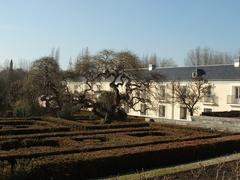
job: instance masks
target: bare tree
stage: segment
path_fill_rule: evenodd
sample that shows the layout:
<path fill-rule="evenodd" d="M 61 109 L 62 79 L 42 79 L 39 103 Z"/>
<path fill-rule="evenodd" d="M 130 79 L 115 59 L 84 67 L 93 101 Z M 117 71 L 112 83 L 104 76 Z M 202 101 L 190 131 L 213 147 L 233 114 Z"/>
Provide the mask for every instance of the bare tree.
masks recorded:
<path fill-rule="evenodd" d="M 82 103 L 85 102 L 85 104 L 92 106 L 94 112 L 103 117 L 106 113 L 108 117 L 114 118 L 123 111 L 123 106 L 125 105 L 136 110 L 140 111 L 142 109 L 137 109 L 137 104 L 141 102 L 146 104 L 150 102 L 147 97 L 142 94 L 146 94 L 149 88 L 150 80 L 146 80 L 143 76 L 142 70 L 138 69 L 143 66 L 138 57 L 134 54 L 128 51 L 116 52 L 109 50 L 104 50 L 93 56 L 89 55 L 88 51 L 86 51 L 84 56 L 82 56 L 75 66 L 75 71 L 80 77 L 82 82 L 84 82 L 86 86 L 85 90 L 81 93 L 79 93 L 80 98 L 76 98 Z M 92 93 L 95 94 L 94 86 L 99 82 L 104 83 L 108 82 L 109 87 L 113 94 L 112 98 L 114 103 L 111 103 L 111 108 L 105 108 L 105 112 L 102 113 L 98 111 L 99 109 L 99 105 L 97 99 L 93 102 L 88 98 Z"/>
<path fill-rule="evenodd" d="M 93 108 L 95 111 L 95 107 L 96 97 L 95 98 L 96 91 L 100 91 L 99 90 L 97 86 L 97 83 L 101 82 L 101 78 L 99 74 L 98 66 L 96 63 L 95 59 L 90 54 L 87 48 L 86 50 L 82 52 L 82 54 L 78 56 L 72 72 L 70 70 L 70 75 L 67 77 L 70 78 L 70 79 L 80 81 L 81 83 L 84 87 L 81 91 L 75 91 L 73 95 L 73 100 L 74 104 L 79 106 L 79 109 L 86 108 Z"/>
<path fill-rule="evenodd" d="M 56 48 L 53 48 L 51 49 L 51 53 L 50 53 L 49 57 L 53 57 L 51 58 L 55 59 L 55 62 L 56 60 L 59 64 L 60 54 L 60 48 L 59 47 L 55 49 Z"/>
<path fill-rule="evenodd" d="M 177 102 L 184 105 L 188 110 L 191 116 L 193 116 L 194 112 L 199 108 L 196 106 L 199 101 L 200 100 L 205 96 L 209 89 L 209 85 L 206 79 L 205 79 L 201 77 L 196 77 L 198 78 L 195 78 L 183 85 L 179 81 L 175 81 L 171 82 L 174 92 L 174 94 L 176 101 Z"/>
<path fill-rule="evenodd" d="M 44 101 L 46 110 L 50 112 L 55 112 L 61 109 L 62 105 L 61 97 L 62 95 L 66 90 L 66 85 L 63 83 L 62 78 L 61 72 L 59 66 L 57 62 L 54 58 L 50 57 L 44 57 L 40 59 L 35 61 L 34 61 L 31 67 L 29 72 L 28 79 L 29 91 L 33 91 L 31 93 L 34 97 L 35 101 L 36 101 L 40 98 L 43 103 Z"/>
<path fill-rule="evenodd" d="M 109 50 L 105 50 L 100 52 L 96 57 L 103 71 L 101 75 L 105 80 L 109 80 L 109 85 L 111 89 L 115 95 L 115 102 L 112 107 L 112 112 L 116 113 L 121 111 L 123 105 L 127 105 L 128 107 L 133 109 L 136 111 L 141 111 L 141 107 L 135 106 L 140 103 L 150 104 L 150 100 L 148 94 L 150 86 L 151 80 L 144 78 L 144 75 L 139 68 L 143 66 L 140 61 L 136 55 L 128 51 L 117 52 L 117 53 Z M 123 91 L 120 90 L 123 89 Z"/>
<path fill-rule="evenodd" d="M 232 64 L 233 62 L 233 56 L 228 53 L 224 52 L 217 51 L 209 48 L 204 48 L 198 47 L 189 51 L 185 60 L 185 65 L 189 66 L 204 65 L 225 64 Z"/>
<path fill-rule="evenodd" d="M 151 56 L 144 56 L 142 61 L 143 61 L 145 67 L 149 66 L 148 65 L 148 64 L 152 64 L 156 66 L 157 67 L 177 67 L 177 65 L 175 61 L 171 58 L 162 58 L 158 57 L 156 53 L 153 54 L 149 55 Z"/>
<path fill-rule="evenodd" d="M 26 71 L 29 71 L 30 69 L 31 64 L 30 61 L 22 59 L 20 61 L 19 59 L 18 68 L 21 69 L 22 69 Z"/>
<path fill-rule="evenodd" d="M 177 65 L 175 61 L 171 58 L 160 58 L 158 61 L 158 66 L 161 67 L 177 67 Z"/>

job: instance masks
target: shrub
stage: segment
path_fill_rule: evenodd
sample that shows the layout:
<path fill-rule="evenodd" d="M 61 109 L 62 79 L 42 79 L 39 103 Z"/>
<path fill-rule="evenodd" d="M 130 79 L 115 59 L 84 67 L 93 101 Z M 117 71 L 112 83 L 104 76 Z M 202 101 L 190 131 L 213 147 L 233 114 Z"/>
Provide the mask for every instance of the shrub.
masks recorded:
<path fill-rule="evenodd" d="M 19 117 L 25 117 L 36 116 L 40 116 L 42 114 L 42 110 L 40 106 L 36 103 L 31 103 L 27 100 L 22 99 L 22 100 L 17 101 L 14 105 L 13 108 L 13 112 L 14 116 Z"/>
<path fill-rule="evenodd" d="M 114 119 L 119 120 L 126 120 L 127 118 L 127 114 L 124 109 L 119 109 L 118 111 L 114 113 L 115 117 L 114 115 Z"/>
<path fill-rule="evenodd" d="M 97 106 L 98 104 L 97 110 L 102 118 L 102 122 L 105 123 L 109 123 L 113 120 L 125 120 L 127 117 L 127 115 L 123 108 L 118 107 L 118 106 L 115 101 L 115 96 L 114 92 L 110 91 L 103 91 L 99 97 L 97 101 Z"/>
<path fill-rule="evenodd" d="M 74 118 L 73 113 L 72 107 L 70 105 L 70 107 L 66 105 L 65 104 L 60 112 L 58 112 L 58 116 L 62 118 L 69 119 L 73 119 Z"/>
<path fill-rule="evenodd" d="M 26 117 L 31 115 L 31 107 L 27 102 L 23 100 L 20 100 L 16 102 L 13 108 L 14 115 L 18 117 Z"/>
<path fill-rule="evenodd" d="M 71 103 L 69 101 L 68 103 L 64 103 L 61 110 L 58 112 L 58 117 L 71 120 L 74 120 L 75 118 L 74 114 L 81 108 L 77 106 L 75 106 Z"/>

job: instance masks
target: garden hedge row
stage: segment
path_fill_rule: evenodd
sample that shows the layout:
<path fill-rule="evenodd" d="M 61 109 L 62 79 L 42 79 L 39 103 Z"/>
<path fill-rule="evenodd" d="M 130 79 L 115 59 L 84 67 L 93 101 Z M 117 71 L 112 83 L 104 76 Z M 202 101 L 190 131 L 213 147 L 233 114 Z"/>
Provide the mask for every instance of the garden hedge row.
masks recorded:
<path fill-rule="evenodd" d="M 240 111 L 223 111 L 219 112 L 202 112 L 203 117 L 204 116 L 208 116 L 221 117 L 240 117 Z"/>
<path fill-rule="evenodd" d="M 86 131 L 79 131 L 63 132 L 59 132 L 43 133 L 45 134 L 39 133 L 33 134 L 13 135 L 7 136 L 9 135 L 4 136 L 0 136 L 0 140 L 13 139 L 17 139 L 34 138 L 38 138 L 55 137 L 60 137 L 80 135 L 87 135 L 104 134 L 109 134 L 130 132 L 139 131 L 147 131 L 156 130 L 156 129 L 149 127 L 145 127 L 141 128 L 133 128 L 115 129 L 100 130 Z"/>
<path fill-rule="evenodd" d="M 0 120 L 0 125 L 32 125 L 37 121 L 29 120 L 2 120 L 1 122 Z"/>
<path fill-rule="evenodd" d="M 58 179 L 62 178 L 69 179 L 74 179 L 97 178 L 112 175 L 116 175 L 127 172 L 158 167 L 173 165 L 200 160 L 221 155 L 228 153 L 239 152 L 240 150 L 240 135 L 235 136 L 197 141 L 187 141 L 183 143 L 176 143 L 161 145 L 162 146 L 156 145 L 146 146 L 141 148 L 137 147 L 129 148 L 128 150 L 122 149 L 112 149 L 108 151 L 102 151 L 70 155 L 49 157 L 43 160 L 42 161 L 37 168 L 33 169 L 29 175 L 28 173 L 28 178 L 38 178 L 47 179 L 50 177 L 54 179 Z"/>
<path fill-rule="evenodd" d="M 86 130 L 95 130 L 106 129 L 121 128 L 140 127 L 148 127 L 149 125 L 149 123 L 145 122 L 126 122 L 128 123 L 112 124 L 108 124 L 92 125 L 83 125 Z"/>
<path fill-rule="evenodd" d="M 8 151 L 9 150 L 21 148 L 24 148 L 38 146 L 55 146 L 53 147 L 59 146 L 59 142 L 57 140 L 53 139 L 28 139 L 24 140 L 15 140 L 1 141 L 0 144 L 0 150 Z"/>
<path fill-rule="evenodd" d="M 70 131 L 70 128 L 66 127 L 55 127 L 57 128 L 52 127 L 50 128 L 29 128 L 9 129 L 2 130 L 1 128 L 0 133 L 1 136 L 6 135 L 16 135 L 27 134 L 42 133 L 55 132 L 66 131 Z"/>
<path fill-rule="evenodd" d="M 36 158 L 45 156 L 58 155 L 70 154 L 75 153 L 90 152 L 95 151 L 108 150 L 119 149 L 120 153 L 123 149 L 123 151 L 132 151 L 130 150 L 131 149 L 127 150 L 129 148 L 142 147 L 138 149 L 147 149 L 150 147 L 148 146 L 157 145 L 160 149 L 163 145 L 163 147 L 168 146 L 173 146 L 176 144 L 185 144 L 185 142 L 193 142 L 196 144 L 207 141 L 213 142 L 218 141 L 227 141 L 230 139 L 226 137 L 218 137 L 221 135 L 208 135 L 210 136 L 198 137 L 194 137 L 178 139 L 158 140 L 150 140 L 146 142 L 142 142 L 142 141 L 134 143 L 128 143 L 130 144 L 124 143 L 120 144 L 118 143 L 114 144 L 110 144 L 92 145 L 84 147 L 73 147 L 63 148 L 61 147 L 57 149 L 45 151 L 44 150 L 40 152 L 39 151 L 23 152 L 17 151 L 19 152 L 14 152 L 0 153 L 0 161 L 2 160 L 15 159 Z M 240 141 L 240 135 L 237 140 Z"/>

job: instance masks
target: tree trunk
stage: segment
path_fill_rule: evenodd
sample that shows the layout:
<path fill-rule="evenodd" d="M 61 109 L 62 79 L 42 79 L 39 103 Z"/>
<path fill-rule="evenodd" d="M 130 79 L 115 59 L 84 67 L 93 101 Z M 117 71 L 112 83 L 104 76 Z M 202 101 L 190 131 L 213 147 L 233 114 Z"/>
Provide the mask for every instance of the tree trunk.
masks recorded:
<path fill-rule="evenodd" d="M 190 116 L 193 116 L 193 110 L 191 109 L 188 111 L 190 112 Z"/>

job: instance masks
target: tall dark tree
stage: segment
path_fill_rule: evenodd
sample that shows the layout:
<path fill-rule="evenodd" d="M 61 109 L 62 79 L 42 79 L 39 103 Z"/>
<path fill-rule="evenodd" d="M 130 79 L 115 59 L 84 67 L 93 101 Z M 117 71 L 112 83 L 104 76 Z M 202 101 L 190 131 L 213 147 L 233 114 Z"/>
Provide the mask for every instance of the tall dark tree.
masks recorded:
<path fill-rule="evenodd" d="M 23 98 L 22 94 L 23 82 L 27 74 L 27 72 L 22 69 L 13 69 L 13 63 L 12 59 L 9 63 L 9 66 L 4 69 L 0 72 L 0 79 L 1 83 L 0 94 L 0 101 L 1 111 L 3 112 L 7 110 L 11 110 L 14 108 L 14 104 L 21 98 Z"/>

